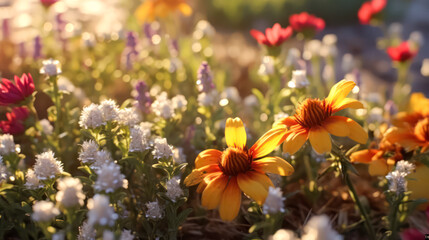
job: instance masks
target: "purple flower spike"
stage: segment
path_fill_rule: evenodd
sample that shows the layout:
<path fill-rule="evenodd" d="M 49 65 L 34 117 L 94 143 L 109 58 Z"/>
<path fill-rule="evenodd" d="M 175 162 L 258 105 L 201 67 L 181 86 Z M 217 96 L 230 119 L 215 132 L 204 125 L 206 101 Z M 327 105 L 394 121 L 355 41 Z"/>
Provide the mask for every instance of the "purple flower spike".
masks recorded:
<path fill-rule="evenodd" d="M 42 52 L 41 54 L 42 48 L 41 40 L 40 36 L 38 36 L 34 38 L 34 45 L 33 58 L 36 60 L 42 58 Z"/>
<path fill-rule="evenodd" d="M 151 109 L 152 100 L 149 93 L 147 84 L 143 81 L 139 81 L 136 86 L 136 89 L 138 94 L 136 98 L 137 102 L 137 107 L 143 112 L 147 114 L 150 113 Z"/>
<path fill-rule="evenodd" d="M 198 76 L 197 83 L 197 87 L 200 92 L 204 92 L 208 93 L 209 92 L 216 87 L 215 86 L 213 82 L 213 79 L 212 74 L 210 68 L 210 67 L 206 61 L 203 61 L 200 66 L 198 70 Z"/>

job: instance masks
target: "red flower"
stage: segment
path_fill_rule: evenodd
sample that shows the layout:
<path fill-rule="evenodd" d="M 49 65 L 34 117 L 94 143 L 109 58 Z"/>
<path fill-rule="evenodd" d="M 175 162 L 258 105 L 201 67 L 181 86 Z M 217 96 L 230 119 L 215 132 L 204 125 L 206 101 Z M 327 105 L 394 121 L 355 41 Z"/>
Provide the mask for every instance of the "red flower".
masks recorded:
<path fill-rule="evenodd" d="M 253 28 L 250 32 L 251 34 L 258 42 L 259 43 L 270 47 L 274 46 L 278 46 L 282 44 L 285 41 L 292 35 L 293 31 L 291 27 L 284 28 L 283 29 L 279 23 L 275 23 L 272 28 L 266 28 L 265 33 L 265 35 L 261 32 L 254 29 Z"/>
<path fill-rule="evenodd" d="M 322 31 L 325 27 L 325 23 L 323 19 L 319 18 L 314 15 L 309 14 L 306 12 L 301 12 L 303 13 L 295 14 L 291 15 L 289 19 L 290 24 L 292 27 L 294 31 L 303 32 L 301 31 L 310 30 L 317 32 Z"/>
<path fill-rule="evenodd" d="M 49 7 L 59 1 L 60 0 L 40 0 L 40 2 L 41 2 L 43 6 L 48 7 Z"/>
<path fill-rule="evenodd" d="M 25 130 L 24 121 L 29 115 L 29 111 L 27 108 L 23 107 L 17 107 L 12 109 L 12 112 L 8 113 L 6 113 L 6 118 L 8 119 L 4 121 L 0 121 L 0 128 L 3 132 L 4 133 L 8 133 L 13 135 L 17 135 L 23 133 Z"/>
<path fill-rule="evenodd" d="M 6 105 L 15 104 L 20 102 L 24 100 L 34 92 L 35 88 L 33 80 L 30 74 L 23 74 L 21 78 L 17 76 L 14 77 L 15 83 L 14 85 L 11 80 L 6 79 L 2 79 L 2 82 L 0 84 L 0 105 Z"/>
<path fill-rule="evenodd" d="M 417 50 L 414 51 L 410 49 L 409 43 L 406 41 L 404 42 L 402 42 L 399 46 L 393 47 L 389 47 L 387 50 L 387 52 L 390 57 L 393 61 L 404 62 L 411 59 L 417 54 Z"/>
<path fill-rule="evenodd" d="M 358 12 L 358 17 L 361 24 L 369 24 L 374 15 L 377 14 L 382 11 L 385 7 L 387 3 L 387 0 L 374 0 L 363 3 L 362 5 Z"/>

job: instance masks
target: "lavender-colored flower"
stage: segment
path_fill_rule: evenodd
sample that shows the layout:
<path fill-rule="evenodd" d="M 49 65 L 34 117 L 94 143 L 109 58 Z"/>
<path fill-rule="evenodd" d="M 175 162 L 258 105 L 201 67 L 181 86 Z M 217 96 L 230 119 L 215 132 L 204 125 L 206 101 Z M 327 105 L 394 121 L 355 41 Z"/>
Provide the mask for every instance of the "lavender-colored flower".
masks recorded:
<path fill-rule="evenodd" d="M 211 72 L 210 67 L 206 61 L 203 61 L 200 66 L 198 70 L 198 75 L 197 86 L 199 91 L 202 92 L 208 93 L 209 92 L 215 88 L 215 86 L 213 82 L 213 77 Z"/>
<path fill-rule="evenodd" d="M 179 52 L 179 47 L 177 39 L 171 39 L 169 42 L 169 47 L 170 55 L 174 57 L 177 57 Z"/>
<path fill-rule="evenodd" d="M 398 113 L 398 108 L 395 103 L 391 100 L 388 100 L 384 106 L 384 110 L 391 116 L 397 115 L 395 114 Z"/>
<path fill-rule="evenodd" d="M 10 31 L 9 20 L 10 19 L 7 18 L 3 19 L 2 26 L 2 31 L 3 39 L 7 39 L 10 38 Z"/>
<path fill-rule="evenodd" d="M 137 106 L 142 112 L 146 113 L 150 113 L 152 101 L 147 84 L 143 81 L 139 81 L 136 85 L 135 87 L 137 91 L 138 95 L 136 97 L 137 102 Z"/>
<path fill-rule="evenodd" d="M 41 54 L 42 49 L 42 45 L 40 36 L 38 36 L 34 38 L 34 44 L 33 59 L 37 60 L 38 59 L 42 58 L 42 52 Z"/>
<path fill-rule="evenodd" d="M 25 59 L 27 55 L 25 44 L 26 43 L 22 42 L 20 44 L 19 42 L 18 49 L 18 54 L 21 59 Z"/>
<path fill-rule="evenodd" d="M 135 33 L 133 32 L 128 32 L 126 38 L 126 46 L 122 54 L 122 62 L 126 69 L 130 70 L 133 66 L 133 64 L 135 61 L 138 55 L 138 51 L 136 50 L 137 42 L 137 37 Z"/>
<path fill-rule="evenodd" d="M 148 39 L 152 39 L 153 35 L 155 34 L 155 30 L 152 28 L 150 23 L 145 23 L 143 26 L 143 31 L 145 35 Z"/>
<path fill-rule="evenodd" d="M 137 45 L 137 34 L 134 32 L 131 31 L 127 33 L 126 40 L 127 40 L 126 43 L 126 47 L 129 47 L 135 49 Z"/>

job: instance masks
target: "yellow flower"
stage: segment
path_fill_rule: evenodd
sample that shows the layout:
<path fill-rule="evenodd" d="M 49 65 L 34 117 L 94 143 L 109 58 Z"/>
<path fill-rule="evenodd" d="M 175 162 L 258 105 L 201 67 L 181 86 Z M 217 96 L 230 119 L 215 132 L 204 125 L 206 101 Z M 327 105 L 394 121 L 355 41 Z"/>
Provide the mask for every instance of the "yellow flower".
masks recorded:
<path fill-rule="evenodd" d="M 289 128 L 284 137 L 283 151 L 292 154 L 296 153 L 308 139 L 316 152 L 320 154 L 330 151 L 332 146 L 331 140 L 329 134 L 342 137 L 348 137 L 355 141 L 363 144 L 367 142 L 368 135 L 360 125 L 351 119 L 343 116 L 334 116 L 335 113 L 346 108 L 363 108 L 363 104 L 357 100 L 346 97 L 356 84 L 352 81 L 348 80 L 342 80 L 333 86 L 327 98 L 322 100 L 318 99 L 306 99 L 297 109 L 295 115 L 280 120 L 274 124 L 274 126 L 285 125 Z"/>
<path fill-rule="evenodd" d="M 199 154 L 195 161 L 195 168 L 187 177 L 184 182 L 188 186 L 199 184 L 196 192 L 202 193 L 202 206 L 211 209 L 219 208 L 220 216 L 223 220 L 229 221 L 234 219 L 238 214 L 241 204 L 241 192 L 252 198 L 259 204 L 263 204 L 267 196 L 269 187 L 273 185 L 266 173 L 272 173 L 287 176 L 292 174 L 294 170 L 290 164 L 281 158 L 277 157 L 265 157 L 270 153 L 279 145 L 285 130 L 284 126 L 272 129 L 266 133 L 249 149 L 246 146 L 247 136 L 242 121 L 238 118 L 233 119 L 229 118 L 226 123 L 225 134 L 226 141 L 228 148 L 222 152 L 214 149 L 209 149 L 204 151 Z"/>
<path fill-rule="evenodd" d="M 162 18 L 177 10 L 181 11 L 185 16 L 189 16 L 192 12 L 192 8 L 186 3 L 186 0 L 147 0 L 139 6 L 135 12 L 135 15 L 140 23 L 143 23 L 147 21 L 151 22 L 155 20 L 156 17 L 160 17 Z"/>

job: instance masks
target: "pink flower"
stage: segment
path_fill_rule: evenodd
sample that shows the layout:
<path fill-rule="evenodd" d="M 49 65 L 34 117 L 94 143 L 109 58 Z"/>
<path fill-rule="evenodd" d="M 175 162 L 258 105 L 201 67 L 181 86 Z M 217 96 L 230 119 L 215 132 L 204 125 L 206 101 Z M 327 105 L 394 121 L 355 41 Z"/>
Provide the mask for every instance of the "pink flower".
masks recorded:
<path fill-rule="evenodd" d="M 325 27 L 325 23 L 323 19 L 319 18 L 314 15 L 309 14 L 306 12 L 301 12 L 303 13 L 295 14 L 291 15 L 289 19 L 290 25 L 292 26 L 293 30 L 299 32 L 311 30 L 310 31 L 318 32 L 324 29 Z"/>
<path fill-rule="evenodd" d="M 16 135 L 23 133 L 25 130 L 24 122 L 25 120 L 29 115 L 29 110 L 25 107 L 17 107 L 12 109 L 12 112 L 8 113 L 6 113 L 6 118 L 8 119 L 4 121 L 0 121 L 0 129 L 5 133 Z"/>
<path fill-rule="evenodd" d="M 41 2 L 43 6 L 47 7 L 47 8 L 59 1 L 60 0 L 40 0 L 40 2 Z"/>
<path fill-rule="evenodd" d="M 402 42 L 399 46 L 393 47 L 389 47 L 387 50 L 388 55 L 389 55 L 392 60 L 392 61 L 403 62 L 404 62 L 411 59 L 416 55 L 418 51 L 416 50 L 411 50 L 410 47 L 409 43 L 406 41 L 404 42 Z"/>
<path fill-rule="evenodd" d="M 35 89 L 34 83 L 31 75 L 23 74 L 21 78 L 15 75 L 14 81 L 15 79 L 15 84 L 11 81 L 7 79 L 2 79 L 2 82 L 0 84 L 0 105 L 5 105 L 16 104 L 24 100 L 28 97 L 31 96 Z"/>
<path fill-rule="evenodd" d="M 385 7 L 387 3 L 387 0 L 374 0 L 363 3 L 362 5 L 358 12 L 358 17 L 361 24 L 369 24 L 374 15 L 377 14 L 382 11 Z"/>
<path fill-rule="evenodd" d="M 272 28 L 266 28 L 265 33 L 265 35 L 261 32 L 254 29 L 253 28 L 250 32 L 251 34 L 258 42 L 259 43 L 270 47 L 274 46 L 278 46 L 288 39 L 289 39 L 293 32 L 292 28 L 289 26 L 286 28 L 282 28 L 280 24 L 279 23 L 275 23 Z"/>

